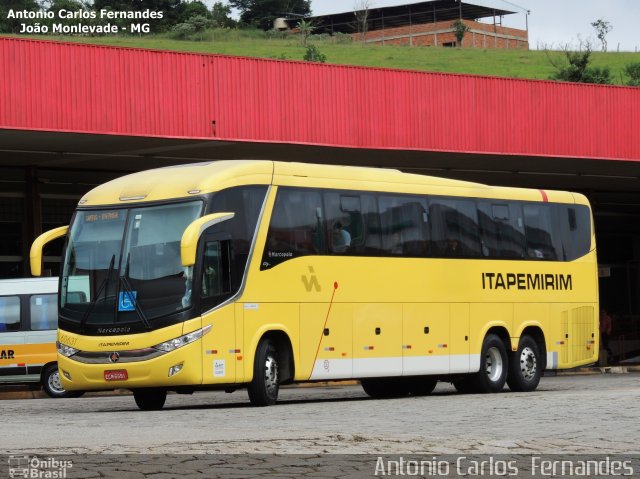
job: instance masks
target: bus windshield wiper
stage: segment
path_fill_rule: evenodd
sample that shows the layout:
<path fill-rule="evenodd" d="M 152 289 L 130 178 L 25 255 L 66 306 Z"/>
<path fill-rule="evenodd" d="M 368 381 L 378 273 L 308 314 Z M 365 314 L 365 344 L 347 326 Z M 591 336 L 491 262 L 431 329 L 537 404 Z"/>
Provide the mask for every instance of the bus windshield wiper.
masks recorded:
<path fill-rule="evenodd" d="M 80 327 L 84 333 L 84 327 L 89 316 L 97 302 L 104 289 L 105 291 L 105 295 L 104 300 L 106 301 L 107 297 L 106 292 L 106 288 L 111 278 L 112 273 L 114 269 L 115 259 L 115 254 L 113 254 L 110 262 L 108 270 L 107 275 L 103 280 L 99 286 L 97 290 L 93 301 L 89 305 L 86 310 L 80 322 Z"/>
<path fill-rule="evenodd" d="M 133 289 L 128 279 L 129 272 L 130 256 L 128 252 L 124 273 L 120 278 L 121 282 L 125 289 L 125 293 L 129 296 L 130 301 L 133 303 L 135 310 L 139 317 L 141 321 L 145 326 L 149 330 L 153 329 L 144 312 L 139 305 L 137 299 L 133 294 Z"/>

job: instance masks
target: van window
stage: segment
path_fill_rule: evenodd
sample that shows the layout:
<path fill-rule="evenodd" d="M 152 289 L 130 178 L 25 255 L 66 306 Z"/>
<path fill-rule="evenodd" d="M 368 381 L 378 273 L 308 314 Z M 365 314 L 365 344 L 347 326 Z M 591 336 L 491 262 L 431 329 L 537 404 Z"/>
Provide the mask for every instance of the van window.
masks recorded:
<path fill-rule="evenodd" d="M 16 296 L 6 296 L 4 297 L 0 297 L 0 332 L 20 331 L 20 299 Z"/>
<path fill-rule="evenodd" d="M 30 299 L 30 318 L 31 330 L 37 331 L 42 330 L 50 330 L 57 329 L 57 320 L 58 316 L 57 305 L 57 294 L 47 294 L 45 295 L 33 295 Z"/>

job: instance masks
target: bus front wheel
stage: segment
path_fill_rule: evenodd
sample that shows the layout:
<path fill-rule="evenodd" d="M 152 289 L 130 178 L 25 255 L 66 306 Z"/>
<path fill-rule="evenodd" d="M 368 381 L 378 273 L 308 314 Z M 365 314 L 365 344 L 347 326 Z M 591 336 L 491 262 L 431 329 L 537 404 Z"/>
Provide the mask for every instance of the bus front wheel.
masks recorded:
<path fill-rule="evenodd" d="M 141 389 L 133 391 L 134 398 L 137 405 L 141 410 L 158 410 L 162 409 L 165 403 L 167 395 L 167 391 L 165 390 L 148 388 L 150 389 Z"/>
<path fill-rule="evenodd" d="M 502 390 L 506 381 L 508 370 L 508 358 L 505 346 L 500 337 L 494 334 L 488 334 L 485 338 L 483 343 L 480 361 L 480 371 L 475 375 L 474 380 L 475 391 L 481 393 L 494 393 Z"/>
<path fill-rule="evenodd" d="M 267 406 L 274 405 L 277 401 L 279 390 L 279 371 L 277 351 L 273 342 L 269 339 L 265 339 L 260 342 L 256 351 L 254 366 L 253 378 L 248 387 L 249 398 L 253 406 Z"/>
<path fill-rule="evenodd" d="M 541 365 L 539 347 L 533 338 L 525 335 L 520 339 L 518 349 L 512 356 L 509 366 L 509 372 L 507 382 L 510 389 L 515 392 L 526 392 L 535 390 L 539 383 L 541 376 Z"/>

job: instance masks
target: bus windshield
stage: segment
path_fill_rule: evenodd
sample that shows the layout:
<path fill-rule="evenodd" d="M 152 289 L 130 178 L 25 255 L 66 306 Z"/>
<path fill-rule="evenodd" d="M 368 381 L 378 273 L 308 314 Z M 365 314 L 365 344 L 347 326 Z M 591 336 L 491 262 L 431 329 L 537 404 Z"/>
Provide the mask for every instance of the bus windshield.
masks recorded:
<path fill-rule="evenodd" d="M 85 325 L 105 325 L 119 323 L 142 322 L 149 326 L 148 322 L 190 308 L 192 301 L 192 268 L 181 266 L 180 241 L 185 228 L 202 214 L 203 201 L 193 201 L 174 204 L 125 209 L 114 209 L 78 211 L 70 230 L 63 269 L 60 300 L 61 317 Z"/>

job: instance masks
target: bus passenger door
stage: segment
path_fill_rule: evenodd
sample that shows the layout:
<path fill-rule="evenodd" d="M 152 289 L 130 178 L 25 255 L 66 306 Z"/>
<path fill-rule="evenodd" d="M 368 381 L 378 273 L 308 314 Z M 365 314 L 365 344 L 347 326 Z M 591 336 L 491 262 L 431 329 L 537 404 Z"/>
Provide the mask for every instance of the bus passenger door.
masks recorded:
<path fill-rule="evenodd" d="M 230 241 L 220 235 L 211 235 L 204 237 L 200 257 L 203 258 L 200 281 L 198 281 L 202 316 L 202 327 L 212 326 L 211 332 L 203 336 L 202 341 L 203 373 L 203 384 L 227 384 L 236 382 L 236 368 L 238 344 L 236 338 L 236 326 L 235 309 L 233 303 L 220 306 L 230 294 L 229 262 L 230 248 Z"/>
<path fill-rule="evenodd" d="M 403 376 L 419 375 L 448 374 L 450 367 L 450 326 L 449 328 L 450 318 L 449 304 L 427 304 L 420 303 L 416 304 L 407 304 L 403 306 L 402 340 L 403 362 Z"/>

